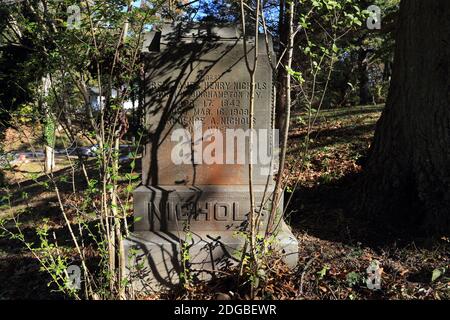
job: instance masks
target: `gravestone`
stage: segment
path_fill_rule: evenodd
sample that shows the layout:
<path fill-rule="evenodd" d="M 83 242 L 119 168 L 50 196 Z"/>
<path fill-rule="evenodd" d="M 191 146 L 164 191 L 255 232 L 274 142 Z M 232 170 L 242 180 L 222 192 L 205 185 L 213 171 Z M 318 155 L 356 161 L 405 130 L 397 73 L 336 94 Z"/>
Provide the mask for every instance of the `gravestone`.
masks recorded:
<path fill-rule="evenodd" d="M 129 258 L 129 273 L 137 272 L 143 283 L 151 283 L 169 287 L 177 283 L 183 271 L 181 253 L 188 251 L 190 269 L 195 270 L 196 275 L 205 280 L 219 270 L 237 263 L 245 239 L 241 232 L 247 229 L 250 209 L 249 176 L 249 160 L 253 163 L 253 186 L 256 208 L 262 212 L 262 233 L 265 226 L 274 187 L 273 176 L 278 137 L 272 128 L 273 82 L 269 58 L 274 59 L 271 42 L 266 46 L 264 36 L 260 34 L 256 74 L 254 118 L 250 119 L 250 78 L 246 65 L 253 65 L 255 45 L 254 38 L 248 37 L 247 58 L 246 62 L 242 36 L 237 28 L 202 25 L 189 26 L 183 25 L 174 26 L 164 25 L 161 31 L 148 33 L 144 41 L 145 60 L 144 91 L 145 125 L 148 131 L 148 138 L 142 158 L 142 184 L 134 191 L 134 212 L 135 220 L 133 234 L 124 244 Z M 289 265 L 295 267 L 298 257 L 298 242 L 282 220 L 278 227 L 275 243 Z M 250 120 L 253 124 L 252 156 L 249 155 Z M 277 211 L 282 213 L 282 201 Z"/>

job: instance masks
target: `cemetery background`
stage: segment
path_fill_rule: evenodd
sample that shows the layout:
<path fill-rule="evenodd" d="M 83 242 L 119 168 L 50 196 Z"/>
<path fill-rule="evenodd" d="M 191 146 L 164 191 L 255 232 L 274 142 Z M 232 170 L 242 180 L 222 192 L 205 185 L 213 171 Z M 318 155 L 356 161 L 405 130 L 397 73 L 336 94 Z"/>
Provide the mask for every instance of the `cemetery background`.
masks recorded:
<path fill-rule="evenodd" d="M 364 156 L 371 141 L 375 123 L 383 109 L 383 104 L 369 106 L 365 103 L 385 102 L 386 82 L 372 82 L 368 86 L 374 98 L 356 107 L 357 102 L 364 102 L 366 86 L 364 76 L 357 79 L 346 78 L 354 69 L 342 72 L 349 67 L 344 60 L 339 60 L 334 67 L 338 70 L 329 81 L 330 91 L 318 90 L 317 97 L 324 97 L 322 105 L 308 104 L 300 94 L 294 95 L 285 169 L 286 193 L 289 202 L 286 218 L 299 242 L 299 257 L 296 269 L 288 269 L 280 260 L 274 260 L 259 278 L 255 296 L 267 299 L 361 299 L 370 298 L 431 299 L 448 298 L 447 268 L 449 259 L 447 236 L 431 238 L 405 231 L 374 226 L 367 221 L 350 214 L 348 206 L 355 197 L 352 187 L 355 178 L 361 173 Z M 105 246 L 88 234 L 96 228 L 95 215 L 88 205 L 101 203 L 100 189 L 98 157 L 67 155 L 58 159 L 50 177 L 42 173 L 42 158 L 17 162 L 12 169 L 3 168 L 2 209 L 1 218 L 6 230 L 15 232 L 15 239 L 8 234 L 1 239 L 0 265 L 2 286 L 0 298 L 69 297 L 74 293 L 66 288 L 61 294 L 50 290 L 62 289 L 53 283 L 49 289 L 46 284 L 52 280 L 49 275 L 72 264 L 81 265 L 77 249 L 71 240 L 73 231 L 80 242 L 88 269 L 97 277 L 104 279 L 99 292 L 86 294 L 91 298 L 124 297 L 121 288 L 111 290 L 109 278 L 104 276 L 103 266 L 105 257 L 97 251 Z M 114 160 L 107 165 L 117 172 L 109 176 L 117 186 L 115 190 L 126 202 L 113 205 L 110 209 L 113 214 L 132 213 L 130 193 L 139 185 L 141 168 L 140 153 L 140 111 L 137 106 L 127 113 L 127 122 L 121 115 L 117 129 L 120 138 L 117 145 L 136 146 L 124 153 L 119 167 L 114 167 Z M 209 282 L 189 282 L 168 292 L 131 293 L 133 298 L 217 298 L 218 293 L 233 298 L 251 298 L 249 274 L 237 280 L 235 270 Z M 46 122 L 38 112 L 30 112 L 30 105 L 23 104 L 13 116 L 14 129 L 8 128 L 2 146 L 6 152 L 18 150 L 42 150 Z M 88 147 L 98 143 L 91 133 L 83 133 L 82 127 L 89 125 L 82 121 L 72 124 L 72 132 L 67 131 L 67 119 L 61 118 L 62 125 L 56 128 L 56 142 L 60 143 L 64 152 L 71 143 Z M 366 286 L 367 269 L 375 259 L 382 262 L 382 290 L 371 290 Z M 306 89 L 310 90 L 311 79 L 303 80 L 308 75 L 287 69 L 294 82 L 292 90 L 296 93 L 303 81 Z M 126 48 L 116 62 L 121 70 L 129 62 L 130 56 Z M 362 56 L 369 54 L 375 44 L 363 44 L 355 49 Z M 387 38 L 377 50 L 389 56 L 391 39 Z M 304 70 L 300 57 L 309 57 L 297 51 L 295 69 Z M 360 91 L 340 87 L 345 80 L 355 84 Z M 127 96 L 139 97 L 139 85 L 133 86 Z M 73 112 L 74 120 L 84 120 L 85 110 Z M 41 270 L 38 258 L 45 259 L 51 270 Z M 48 264 L 50 257 L 64 256 L 65 261 Z M 366 71 L 364 63 L 357 65 L 359 57 L 350 64 Z M 217 10 L 232 13 L 232 8 L 219 6 Z M 69 103 L 84 105 L 79 97 Z M 106 33 L 102 43 L 108 43 L 111 35 Z M 45 35 L 48 30 L 39 30 L 35 33 Z M 115 120 L 110 118 L 104 124 L 111 125 Z M 106 184 L 106 193 L 111 194 L 110 185 Z M 132 217 L 122 223 L 132 225 Z M 321 37 L 314 31 L 310 32 L 321 41 Z M 183 16 L 183 9 L 174 12 Z M 120 69 L 118 81 L 123 81 Z M 113 110 L 115 101 L 108 105 Z M 121 158 L 110 154 L 110 159 Z M 141 72 L 137 66 L 132 72 Z M 112 131 L 111 139 L 118 134 Z M 375 69 L 368 74 L 378 74 Z M 326 69 L 319 74 L 326 76 Z M 85 176 L 94 177 L 86 181 Z M 59 63 L 68 61 L 63 58 Z"/>

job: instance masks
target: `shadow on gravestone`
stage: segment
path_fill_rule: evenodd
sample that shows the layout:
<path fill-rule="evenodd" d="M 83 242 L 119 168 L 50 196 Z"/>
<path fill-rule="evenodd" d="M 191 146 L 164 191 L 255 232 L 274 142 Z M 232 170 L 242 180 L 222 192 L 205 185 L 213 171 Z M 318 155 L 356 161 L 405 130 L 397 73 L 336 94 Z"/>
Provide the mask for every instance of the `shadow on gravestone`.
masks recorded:
<path fill-rule="evenodd" d="M 181 254 L 184 249 L 189 251 L 189 269 L 199 279 L 207 279 L 237 263 L 245 241 L 242 233 L 248 226 L 248 215 L 250 211 L 249 178 L 249 161 L 253 164 L 253 185 L 256 209 L 261 211 L 263 231 L 270 208 L 268 204 L 274 188 L 273 175 L 279 137 L 272 128 L 273 83 L 269 57 L 273 52 L 267 52 L 264 36 L 260 34 L 255 89 L 255 116 L 250 120 L 249 106 L 251 81 L 246 66 L 245 54 L 253 65 L 255 45 L 254 38 L 248 38 L 247 52 L 244 51 L 243 39 L 238 29 L 231 26 L 217 27 L 209 25 L 164 25 L 160 31 L 149 33 L 144 40 L 145 58 L 144 92 L 145 126 L 148 132 L 142 159 L 142 185 L 134 191 L 134 215 L 136 219 L 132 236 L 125 241 L 126 254 L 129 258 L 128 271 L 138 289 L 163 287 L 168 288 L 178 284 L 180 274 L 183 270 Z M 298 243 L 285 223 L 281 222 L 276 234 L 276 246 L 284 255 L 284 260 L 292 267 L 296 265 L 298 257 Z M 250 139 L 250 122 L 253 123 L 252 157 L 249 157 Z M 282 213 L 283 202 L 277 210 Z"/>

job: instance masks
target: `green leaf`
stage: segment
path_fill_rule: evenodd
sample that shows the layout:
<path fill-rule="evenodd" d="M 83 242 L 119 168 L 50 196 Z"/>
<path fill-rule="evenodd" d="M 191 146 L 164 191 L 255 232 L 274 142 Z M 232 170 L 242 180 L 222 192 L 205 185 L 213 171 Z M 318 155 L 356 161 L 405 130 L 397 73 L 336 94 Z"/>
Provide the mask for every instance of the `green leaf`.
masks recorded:
<path fill-rule="evenodd" d="M 129 173 L 125 174 L 126 179 L 129 180 L 135 180 L 140 178 L 139 174 L 135 173 Z"/>
<path fill-rule="evenodd" d="M 332 51 L 336 53 L 340 50 L 339 49 L 336 45 L 337 44 L 333 44 L 332 50 L 334 50 Z"/>
<path fill-rule="evenodd" d="M 432 277 L 431 281 L 433 282 L 435 281 L 443 275 L 441 274 L 443 274 L 441 269 L 434 269 L 432 273 Z"/>
<path fill-rule="evenodd" d="M 316 273 L 318 274 L 320 280 L 324 278 L 327 272 L 330 268 L 330 266 L 328 265 L 324 265 L 322 269 Z"/>
<path fill-rule="evenodd" d="M 361 279 L 361 277 L 359 273 L 353 272 L 351 272 L 347 274 L 346 278 L 347 284 L 351 287 L 355 286 Z"/>

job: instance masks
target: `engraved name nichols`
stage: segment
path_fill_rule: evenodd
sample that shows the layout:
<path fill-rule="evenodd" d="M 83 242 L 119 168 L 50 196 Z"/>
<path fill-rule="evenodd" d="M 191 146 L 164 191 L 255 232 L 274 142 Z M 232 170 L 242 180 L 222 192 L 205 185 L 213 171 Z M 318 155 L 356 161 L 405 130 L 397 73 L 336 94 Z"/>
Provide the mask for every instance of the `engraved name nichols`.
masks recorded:
<path fill-rule="evenodd" d="M 152 202 L 149 203 L 150 212 L 154 214 L 156 218 L 161 221 L 164 217 L 167 222 L 186 221 L 214 221 L 223 222 L 244 221 L 247 219 L 248 211 L 240 209 L 239 202 L 215 201 L 182 202 L 174 202 L 170 201 L 165 204 L 160 206 L 163 208 L 158 208 L 156 204 Z M 263 221 L 265 217 L 263 213 L 262 217 Z M 162 209 L 165 214 L 161 214 Z"/>

